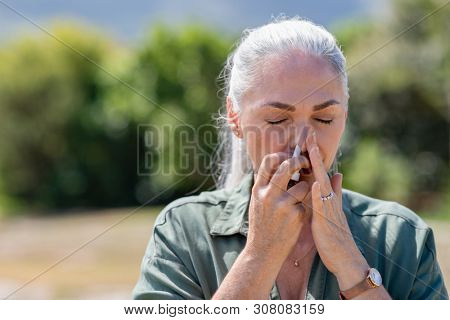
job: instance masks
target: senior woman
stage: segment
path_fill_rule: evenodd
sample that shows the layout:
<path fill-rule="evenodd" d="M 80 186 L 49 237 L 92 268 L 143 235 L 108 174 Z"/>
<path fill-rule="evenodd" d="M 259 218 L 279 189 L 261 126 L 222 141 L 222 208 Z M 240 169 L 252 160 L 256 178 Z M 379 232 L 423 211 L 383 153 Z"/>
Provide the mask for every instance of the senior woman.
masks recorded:
<path fill-rule="evenodd" d="M 224 70 L 226 85 L 226 129 L 223 145 L 227 147 L 220 184 L 217 190 L 179 199 L 168 205 L 158 216 L 141 266 L 141 274 L 133 292 L 134 299 L 449 299 L 437 259 L 433 233 L 429 226 L 409 209 L 397 203 L 373 198 L 342 188 L 343 174 L 335 173 L 336 157 L 348 114 L 348 91 L 344 57 L 333 36 L 322 27 L 300 18 L 285 18 L 246 32 L 234 52 L 230 55 Z"/>

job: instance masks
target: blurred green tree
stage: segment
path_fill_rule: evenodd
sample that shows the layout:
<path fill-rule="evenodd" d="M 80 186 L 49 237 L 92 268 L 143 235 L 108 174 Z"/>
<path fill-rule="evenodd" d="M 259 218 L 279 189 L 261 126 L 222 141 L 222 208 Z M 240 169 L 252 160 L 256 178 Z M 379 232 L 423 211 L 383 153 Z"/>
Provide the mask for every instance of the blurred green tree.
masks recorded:
<path fill-rule="evenodd" d="M 137 181 L 135 168 L 136 158 L 136 132 L 121 123 L 116 131 L 110 131 L 111 121 L 102 103 L 107 87 L 102 83 L 103 71 L 80 55 L 66 47 L 61 42 L 67 43 L 93 61 L 101 65 L 108 63 L 108 57 L 119 55 L 119 49 L 101 35 L 76 25 L 57 24 L 51 31 L 60 42 L 45 35 L 22 38 L 3 46 L 0 50 L 0 158 L 0 206 L 13 210 L 125 205 L 135 203 L 133 187 Z"/>
<path fill-rule="evenodd" d="M 0 143 L 0 207 L 8 209 L 35 209 L 133 205 L 144 202 L 183 177 L 190 176 L 157 199 L 160 203 L 193 191 L 197 187 L 204 188 L 213 185 L 206 168 L 215 142 L 212 114 L 218 111 L 219 104 L 216 80 L 231 45 L 228 39 L 197 25 L 189 26 L 180 32 L 157 24 L 135 52 L 125 51 L 102 36 L 77 25 L 60 25 L 54 27 L 51 31 L 60 41 L 45 36 L 21 38 L 0 48 L 0 133 L 3 138 Z M 147 125 L 157 128 L 161 140 L 157 149 L 145 142 L 145 132 L 138 129 Z M 146 170 L 148 158 L 144 151 L 154 152 L 152 168 L 159 168 L 158 174 L 148 176 Z M 62 41 L 82 53 L 85 57 L 64 46 Z M 195 131 L 203 126 L 204 131 Z"/>
<path fill-rule="evenodd" d="M 444 2 L 431 0 L 395 0 L 392 5 L 392 12 L 385 23 L 362 23 L 360 29 L 351 24 L 340 28 L 337 33 L 347 57 L 349 66 L 350 101 L 347 143 L 352 146 L 343 160 L 343 170 L 354 176 L 345 187 L 366 191 L 369 195 L 399 201 L 417 210 L 430 212 L 439 207 L 442 199 L 448 194 L 449 158 L 450 52 L 448 37 L 450 30 L 450 21 L 448 17 L 448 6 L 429 17 L 364 61 L 359 63 L 363 57 L 417 22 L 421 18 L 439 8 Z M 403 188 L 401 192 L 388 192 L 399 187 Z M 367 150 L 368 154 L 363 155 L 361 150 Z M 358 176 L 352 174 L 353 170 L 358 171 Z M 374 138 L 377 142 L 376 146 L 371 142 Z M 392 161 L 394 156 L 399 161 Z"/>
<path fill-rule="evenodd" d="M 148 180 L 141 179 L 138 193 L 140 202 L 144 202 L 148 198 L 175 183 L 175 187 L 168 190 L 159 196 L 157 202 L 166 202 L 174 198 L 208 188 L 213 186 L 209 164 L 217 139 L 213 114 L 217 112 L 220 106 L 218 77 L 232 45 L 230 38 L 201 25 L 191 24 L 180 30 L 173 29 L 162 24 L 155 24 L 147 36 L 136 50 L 133 62 L 123 76 L 133 86 L 149 100 L 117 84 L 115 90 L 111 90 L 108 104 L 118 110 L 130 110 L 143 129 L 139 130 L 141 143 L 151 154 L 151 161 L 148 155 L 140 161 L 139 172 L 148 173 Z M 157 141 L 144 143 L 147 125 L 157 132 Z"/>
<path fill-rule="evenodd" d="M 35 209 L 133 205 L 144 202 L 174 184 L 173 188 L 158 197 L 158 204 L 214 185 L 207 168 L 217 140 L 212 116 L 219 109 L 217 78 L 236 38 L 195 23 L 177 30 L 158 23 L 152 26 L 151 32 L 133 49 L 120 47 L 102 35 L 77 25 L 57 25 L 51 33 L 89 58 L 91 62 L 49 36 L 21 38 L 0 47 L 0 208 Z M 441 5 L 438 0 L 394 0 L 390 17 L 383 21 L 360 21 L 341 25 L 335 31 L 347 58 L 349 67 L 350 99 L 349 119 L 343 142 L 342 171 L 344 175 L 344 187 L 376 197 L 401 202 L 419 212 L 449 211 L 449 143 L 450 63 L 448 7 L 431 16 L 359 64 L 360 59 Z M 148 137 L 149 130 L 157 133 L 156 140 Z"/>

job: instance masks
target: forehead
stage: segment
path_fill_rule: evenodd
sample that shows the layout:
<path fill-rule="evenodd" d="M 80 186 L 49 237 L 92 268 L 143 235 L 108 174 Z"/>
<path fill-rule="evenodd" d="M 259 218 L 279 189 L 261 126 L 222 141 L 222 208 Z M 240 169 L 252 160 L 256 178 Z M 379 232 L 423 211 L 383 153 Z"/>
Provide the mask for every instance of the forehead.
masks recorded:
<path fill-rule="evenodd" d="M 305 54 L 300 52 L 292 52 L 285 55 L 273 55 L 269 56 L 261 62 L 258 68 L 257 76 L 250 89 L 244 96 L 244 105 L 249 105 L 251 106 L 260 105 L 268 101 L 277 101 L 296 105 L 307 105 L 313 103 L 321 102 L 326 99 L 335 99 L 339 101 L 344 101 L 344 93 L 342 85 L 337 73 L 328 62 L 324 58 Z"/>

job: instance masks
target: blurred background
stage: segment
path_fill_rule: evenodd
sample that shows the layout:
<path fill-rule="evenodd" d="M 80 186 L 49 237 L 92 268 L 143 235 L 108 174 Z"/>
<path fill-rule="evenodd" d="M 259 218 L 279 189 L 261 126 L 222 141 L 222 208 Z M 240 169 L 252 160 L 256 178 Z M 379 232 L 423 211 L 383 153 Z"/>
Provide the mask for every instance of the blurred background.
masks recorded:
<path fill-rule="evenodd" d="M 450 281 L 450 173 L 449 169 L 450 73 L 450 5 L 445 0 L 323 1 L 159 1 L 77 1 L 72 3 L 53 0 L 0 0 L 0 297 L 14 299 L 128 299 L 139 274 L 139 266 L 156 216 L 163 205 L 179 197 L 214 188 L 206 167 L 203 174 L 179 170 L 181 151 L 172 153 L 180 138 L 173 134 L 160 142 L 156 151 L 146 141 L 144 126 L 185 126 L 214 128 L 213 116 L 222 104 L 221 83 L 218 77 L 228 54 L 244 29 L 256 27 L 283 13 L 289 16 L 300 15 L 325 26 L 337 37 L 348 60 L 350 93 L 349 120 L 342 143 L 339 169 L 344 175 L 344 187 L 377 198 L 398 202 L 412 209 L 434 228 L 440 263 L 448 285 Z M 203 157 L 212 158 L 217 135 L 212 129 L 211 139 L 200 146 Z M 147 174 L 149 156 L 154 166 L 168 168 L 164 175 Z"/>

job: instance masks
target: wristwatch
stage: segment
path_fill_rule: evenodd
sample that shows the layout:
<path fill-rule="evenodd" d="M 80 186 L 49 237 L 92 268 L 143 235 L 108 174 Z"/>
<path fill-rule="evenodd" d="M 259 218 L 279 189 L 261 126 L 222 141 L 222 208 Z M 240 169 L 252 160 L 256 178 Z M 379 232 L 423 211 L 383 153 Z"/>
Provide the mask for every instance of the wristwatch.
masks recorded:
<path fill-rule="evenodd" d="M 360 294 L 365 291 L 369 289 L 375 288 L 381 286 L 382 282 L 382 278 L 378 270 L 374 268 L 370 268 L 367 273 L 367 277 L 353 287 L 344 291 L 339 291 L 339 295 L 341 300 L 347 300 L 352 299 Z"/>

